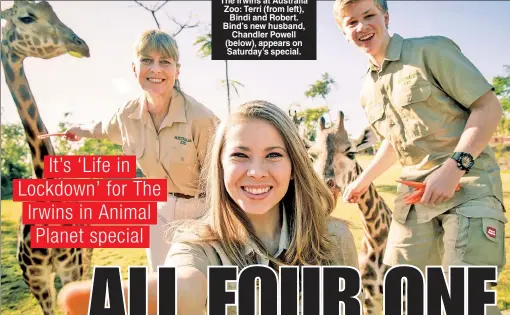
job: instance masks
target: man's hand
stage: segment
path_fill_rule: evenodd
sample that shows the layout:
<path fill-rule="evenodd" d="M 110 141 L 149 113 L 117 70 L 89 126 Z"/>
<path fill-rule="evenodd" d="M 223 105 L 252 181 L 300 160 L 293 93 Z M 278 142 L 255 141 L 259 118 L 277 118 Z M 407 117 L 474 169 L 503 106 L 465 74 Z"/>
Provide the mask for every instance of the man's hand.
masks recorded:
<path fill-rule="evenodd" d="M 453 159 L 448 159 L 443 165 L 427 177 L 424 181 L 426 185 L 424 193 L 419 203 L 426 204 L 439 204 L 450 199 L 454 194 L 457 186 L 461 178 L 465 173 L 465 171 L 460 170 Z"/>

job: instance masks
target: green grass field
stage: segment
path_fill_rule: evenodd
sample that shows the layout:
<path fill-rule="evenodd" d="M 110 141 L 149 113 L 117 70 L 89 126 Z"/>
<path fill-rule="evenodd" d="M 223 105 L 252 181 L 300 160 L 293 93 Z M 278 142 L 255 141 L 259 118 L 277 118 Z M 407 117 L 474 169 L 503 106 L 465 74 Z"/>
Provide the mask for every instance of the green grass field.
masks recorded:
<path fill-rule="evenodd" d="M 23 281 L 16 259 L 16 235 L 18 222 L 21 211 L 21 203 L 15 203 L 11 201 L 2 201 L 1 218 L 1 239 L 2 243 L 1 260 L 2 271 L 1 276 L 1 314 L 6 315 L 24 314 L 31 315 L 37 315 L 42 314 L 36 301 L 29 292 Z M 99 265 L 121 266 L 122 276 L 127 280 L 127 270 L 129 266 L 145 265 L 145 251 L 141 249 L 96 249 L 93 258 L 93 265 Z M 381 177 L 375 181 L 376 187 L 389 206 L 393 208 L 393 197 L 396 190 L 395 180 L 399 176 L 400 166 L 394 166 Z M 360 242 L 362 233 L 357 205 L 345 204 L 340 201 L 334 215 L 346 219 L 353 223 L 353 231 L 358 247 Z M 499 279 L 497 290 L 499 307 L 503 310 L 510 309 L 510 272 L 507 266 Z M 510 210 L 510 171 L 502 174 L 505 193 L 505 206 Z M 510 242 L 510 224 L 507 224 L 505 243 L 508 249 Z M 358 161 L 364 167 L 369 163 L 370 157 L 359 157 Z M 510 251 L 507 251 L 507 261 L 510 261 Z M 61 311 L 56 315 L 62 315 Z M 508 218 L 510 215 L 507 211 Z"/>

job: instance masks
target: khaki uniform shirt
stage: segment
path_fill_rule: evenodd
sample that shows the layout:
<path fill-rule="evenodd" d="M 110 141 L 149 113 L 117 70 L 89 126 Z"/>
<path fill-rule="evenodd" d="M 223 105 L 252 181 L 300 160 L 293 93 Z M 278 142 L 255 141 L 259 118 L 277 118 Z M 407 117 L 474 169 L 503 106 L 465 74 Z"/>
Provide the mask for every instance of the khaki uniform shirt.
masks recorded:
<path fill-rule="evenodd" d="M 115 143 L 121 145 L 123 152 L 127 155 L 135 155 L 138 166 L 147 178 L 167 178 L 167 189 L 169 193 L 179 193 L 194 196 L 198 195 L 198 177 L 205 158 L 209 142 L 211 141 L 219 121 L 212 111 L 191 97 L 185 94 L 185 98 L 174 89 L 169 110 L 159 129 L 156 129 L 145 104 L 145 100 L 143 96 L 128 102 L 122 107 L 107 121 L 98 123 L 94 129 L 94 135 L 100 138 L 106 138 Z"/>
<path fill-rule="evenodd" d="M 404 39 L 396 33 L 391 39 L 381 69 L 370 63 L 368 72 L 365 77 L 361 98 L 361 102 L 370 123 L 380 140 L 385 138 L 393 147 L 403 168 L 401 179 L 421 182 L 452 155 L 459 141 L 470 113 L 469 108 L 472 103 L 493 88 L 479 71 L 464 55 L 452 40 L 439 36 Z M 419 223 L 425 222 L 448 210 L 469 200 L 486 196 L 495 196 L 503 205 L 502 186 L 499 167 L 491 147 L 487 145 L 476 160 L 471 171 L 460 179 L 461 189 L 450 200 L 439 205 L 429 205 L 415 204 Z M 396 202 L 392 217 L 399 222 L 404 223 L 411 206 L 404 203 L 403 199 L 412 192 L 412 188 L 398 183 Z M 504 213 L 487 210 L 487 213 L 467 213 L 471 216 L 487 215 L 505 221 Z M 470 211 L 468 208 L 460 211 Z"/>
<path fill-rule="evenodd" d="M 198 269 L 207 279 L 207 274 L 208 266 L 233 266 L 233 264 L 226 254 L 219 243 L 214 242 L 206 244 L 191 244 L 177 241 L 173 243 L 166 260 L 165 265 L 175 267 L 182 267 L 186 266 Z M 359 265 L 356 247 L 353 236 L 347 225 L 343 222 L 335 218 L 331 218 L 328 223 L 328 231 L 334 235 L 340 250 L 340 254 L 336 261 L 336 266 L 349 266 L 359 270 Z M 282 226 L 279 243 L 279 248 L 274 257 L 280 257 L 288 247 L 290 242 L 285 211 L 282 211 Z M 245 255 L 251 255 L 255 254 L 254 246 L 245 246 Z M 257 255 L 258 264 L 269 265 L 269 261 Z M 232 306 L 228 306 L 228 315 L 237 315 L 236 308 Z M 227 284 L 229 290 L 236 290 L 236 284 Z M 260 310 L 256 309 L 254 314 L 259 314 Z M 360 294 L 360 300 L 363 301 L 363 294 Z M 258 301 L 254 304 L 258 307 Z M 204 313 L 207 308 L 205 306 Z"/>

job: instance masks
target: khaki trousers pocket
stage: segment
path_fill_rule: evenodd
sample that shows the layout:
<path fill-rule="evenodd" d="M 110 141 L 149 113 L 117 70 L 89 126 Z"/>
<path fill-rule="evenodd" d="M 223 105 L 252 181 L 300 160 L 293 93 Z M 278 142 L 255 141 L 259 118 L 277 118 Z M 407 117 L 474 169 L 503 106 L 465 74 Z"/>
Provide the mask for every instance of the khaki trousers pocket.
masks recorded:
<path fill-rule="evenodd" d="M 503 222 L 497 219 L 481 217 L 482 218 L 470 217 L 466 217 L 462 216 L 462 219 L 465 220 L 468 225 L 467 234 L 468 232 L 467 242 L 463 256 L 463 261 L 469 264 L 476 265 L 481 265 L 502 266 L 506 264 L 504 236 L 505 234 L 505 227 Z"/>

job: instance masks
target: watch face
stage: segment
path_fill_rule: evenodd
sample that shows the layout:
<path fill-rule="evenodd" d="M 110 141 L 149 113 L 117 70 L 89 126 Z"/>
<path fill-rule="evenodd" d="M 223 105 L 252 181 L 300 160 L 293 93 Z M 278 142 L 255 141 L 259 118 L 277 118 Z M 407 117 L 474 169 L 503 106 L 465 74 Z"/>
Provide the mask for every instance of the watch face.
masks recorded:
<path fill-rule="evenodd" d="M 468 156 L 463 156 L 461 159 L 461 161 L 462 165 L 466 167 L 470 167 L 473 162 L 472 159 Z"/>

